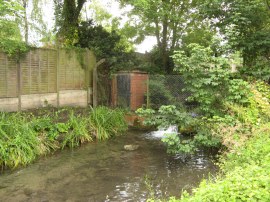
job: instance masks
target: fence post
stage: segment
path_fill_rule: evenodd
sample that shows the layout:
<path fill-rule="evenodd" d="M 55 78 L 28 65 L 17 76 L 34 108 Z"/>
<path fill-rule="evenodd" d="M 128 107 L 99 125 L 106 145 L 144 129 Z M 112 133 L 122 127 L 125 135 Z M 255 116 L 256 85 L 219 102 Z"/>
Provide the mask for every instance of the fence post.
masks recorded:
<path fill-rule="evenodd" d="M 58 47 L 56 51 L 57 51 L 57 65 L 56 80 L 56 84 L 57 98 L 57 107 L 61 106 L 60 105 L 59 96 L 59 62 L 60 52 Z"/>
<path fill-rule="evenodd" d="M 85 70 L 85 82 L 87 93 L 87 106 L 90 102 L 90 98 L 89 87 L 90 83 L 89 78 L 90 80 L 89 75 L 90 77 L 89 72 L 89 68 L 90 60 L 89 56 L 90 52 L 89 54 L 89 49 L 86 49 L 86 60 L 87 62 Z"/>
<path fill-rule="evenodd" d="M 98 105 L 97 88 L 98 78 L 98 74 L 97 70 L 98 66 L 99 66 L 106 61 L 104 60 L 106 59 L 102 59 L 98 61 L 95 66 L 93 70 L 93 107 L 96 107 Z"/>
<path fill-rule="evenodd" d="M 93 70 L 93 107 L 96 107 L 97 105 L 97 66 L 95 66 Z"/>
<path fill-rule="evenodd" d="M 21 69 L 20 59 L 18 59 L 17 64 L 17 80 L 18 96 L 18 111 L 21 111 L 21 93 L 22 95 L 21 88 L 22 79 L 21 74 L 22 74 Z"/>

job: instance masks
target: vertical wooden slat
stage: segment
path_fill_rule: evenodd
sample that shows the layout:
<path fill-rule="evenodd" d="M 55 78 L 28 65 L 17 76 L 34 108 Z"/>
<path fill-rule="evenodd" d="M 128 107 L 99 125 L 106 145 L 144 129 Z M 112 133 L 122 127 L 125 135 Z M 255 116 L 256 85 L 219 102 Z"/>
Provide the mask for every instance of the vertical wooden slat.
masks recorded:
<path fill-rule="evenodd" d="M 37 80 L 38 85 L 37 83 L 38 87 L 37 93 L 41 93 L 41 67 L 40 69 L 41 63 L 40 65 L 41 61 L 41 57 L 40 56 L 41 52 L 40 54 L 40 49 L 38 49 L 38 82 Z"/>
<path fill-rule="evenodd" d="M 21 101 L 21 93 L 22 95 L 21 89 L 22 83 L 22 79 L 21 75 L 22 77 L 21 64 L 19 60 L 17 63 L 17 72 L 18 70 L 17 75 L 17 83 L 18 87 L 17 85 L 18 93 L 18 110 L 21 111 L 22 102 Z"/>
<path fill-rule="evenodd" d="M 49 80 L 50 75 L 49 66 L 49 52 L 47 49 L 46 53 L 47 51 L 47 92 L 45 93 L 49 93 L 49 86 L 50 78 Z"/>
<path fill-rule="evenodd" d="M 75 72 L 77 69 L 76 60 L 74 59 L 78 59 L 74 56 L 77 54 L 76 51 L 73 51 L 73 55 L 72 60 L 73 58 L 72 62 L 73 60 L 72 71 L 72 88 L 75 89 Z"/>
<path fill-rule="evenodd" d="M 89 53 L 87 49 L 86 54 L 86 58 L 85 73 L 85 85 L 87 92 L 87 104 L 91 103 L 90 102 L 90 98 L 89 87 Z M 79 85 L 82 86 L 82 84 Z"/>
<path fill-rule="evenodd" d="M 28 77 L 29 81 L 29 92 L 31 95 L 32 89 L 32 75 L 31 77 L 32 73 L 32 51 L 28 54 L 30 54 L 29 63 L 30 61 L 29 70 L 29 79 Z"/>
<path fill-rule="evenodd" d="M 57 66 L 56 79 L 56 83 L 57 97 L 57 106 L 58 108 L 60 104 L 59 103 L 59 71 L 60 57 L 59 59 L 60 55 L 60 52 L 58 48 L 57 51 L 57 63 L 56 68 Z"/>
<path fill-rule="evenodd" d="M 8 75 L 8 56 L 6 56 L 6 60 L 5 71 L 5 85 L 6 83 L 5 88 L 6 92 L 4 93 L 6 93 L 6 97 L 8 97 L 8 78 L 9 80 Z"/>

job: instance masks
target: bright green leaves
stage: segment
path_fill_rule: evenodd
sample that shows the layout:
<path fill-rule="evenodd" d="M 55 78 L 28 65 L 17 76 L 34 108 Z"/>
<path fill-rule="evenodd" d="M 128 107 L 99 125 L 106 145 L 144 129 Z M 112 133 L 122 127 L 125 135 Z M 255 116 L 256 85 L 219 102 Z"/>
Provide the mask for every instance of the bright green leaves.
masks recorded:
<path fill-rule="evenodd" d="M 188 55 L 182 51 L 175 52 L 173 58 L 176 65 L 175 70 L 179 72 L 183 76 L 186 86 L 185 90 L 191 93 L 191 95 L 188 99 L 195 102 L 199 103 L 199 106 L 202 111 L 207 114 L 213 114 L 222 112 L 224 103 L 226 101 L 243 104 L 249 104 L 248 98 L 250 94 L 249 86 L 246 82 L 241 79 L 233 79 L 234 75 L 231 72 L 229 62 L 226 58 L 220 57 L 214 57 L 211 49 L 203 47 L 197 44 L 189 44 L 190 53 Z"/>
<path fill-rule="evenodd" d="M 174 133 L 170 134 L 165 134 L 165 136 L 161 141 L 165 144 L 167 148 L 167 152 L 171 154 L 180 154 L 178 153 L 190 154 L 194 152 L 195 148 L 195 147 L 192 141 L 190 140 L 181 140 L 178 134 Z"/>
<path fill-rule="evenodd" d="M 144 122 L 145 125 L 151 125 L 156 126 L 159 128 L 166 128 L 170 126 L 171 125 L 176 125 L 180 128 L 185 128 L 194 126 L 197 120 L 193 118 L 191 114 L 187 113 L 184 109 L 180 109 L 173 105 L 162 105 L 157 112 L 155 110 L 149 109 L 145 109 L 139 108 L 136 112 L 137 114 L 145 119 Z"/>
<path fill-rule="evenodd" d="M 27 51 L 26 45 L 22 42 L 21 33 L 19 26 L 19 21 L 21 17 L 22 11 L 23 9 L 17 1 L 14 1 L 0 0 L 0 49 L 10 55 L 21 54 L 19 53 Z"/>

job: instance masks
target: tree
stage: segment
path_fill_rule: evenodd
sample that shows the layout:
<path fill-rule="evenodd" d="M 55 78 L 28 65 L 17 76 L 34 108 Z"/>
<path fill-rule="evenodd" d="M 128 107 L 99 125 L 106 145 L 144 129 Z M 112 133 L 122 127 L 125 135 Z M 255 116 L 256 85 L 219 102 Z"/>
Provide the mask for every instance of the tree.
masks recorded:
<path fill-rule="evenodd" d="M 19 27 L 23 9 L 17 1 L 11 0 L 0 0 L 0 49 L 10 55 L 13 55 L 21 52 L 26 51 L 27 48 L 25 44 L 22 40 L 20 28 Z"/>
<path fill-rule="evenodd" d="M 130 13 L 131 18 L 133 15 L 133 26 L 131 22 L 127 22 L 135 28 L 136 32 L 133 33 L 133 36 L 137 36 L 136 42 L 139 42 L 143 40 L 146 35 L 151 35 L 156 37 L 157 45 L 160 57 L 162 58 L 162 65 L 164 69 L 168 73 L 172 71 L 173 67 L 169 63 L 169 57 L 177 47 L 181 45 L 181 39 L 186 30 L 189 25 L 193 23 L 193 19 L 191 17 L 195 11 L 196 1 L 184 0 L 180 1 L 176 0 L 119 0 L 124 5 L 133 5 L 133 8 Z M 130 31 L 130 27 L 128 30 Z"/>
<path fill-rule="evenodd" d="M 79 17 L 84 4 L 88 0 L 54 0 L 55 9 L 56 23 L 56 30 L 58 38 L 59 41 L 68 45 L 72 45 L 76 43 L 77 35 L 77 31 L 79 23 Z"/>
<path fill-rule="evenodd" d="M 110 32 L 108 31 L 100 25 L 95 25 L 93 21 L 89 20 L 90 21 L 84 21 L 79 24 L 78 31 L 78 41 L 75 45 L 82 48 L 88 48 L 94 51 L 95 55 L 96 55 L 98 60 L 105 58 L 106 60 L 106 67 L 105 71 L 109 72 L 112 71 L 116 71 L 120 69 L 127 68 L 132 68 L 136 62 L 135 56 L 134 56 L 132 51 L 129 51 L 128 44 L 123 43 L 121 40 L 121 35 L 116 32 L 118 31 L 113 30 Z"/>
<path fill-rule="evenodd" d="M 221 33 L 225 35 L 227 41 L 230 46 L 230 49 L 235 50 L 241 51 L 243 57 L 244 65 L 250 67 L 255 66 L 257 59 L 262 56 L 269 59 L 270 53 L 270 29 L 269 25 L 270 21 L 269 2 L 268 0 L 263 1 L 261 0 L 217 0 L 213 1 L 209 0 L 205 1 L 201 10 L 205 15 L 205 17 L 212 19 L 212 25 L 220 28 Z"/>

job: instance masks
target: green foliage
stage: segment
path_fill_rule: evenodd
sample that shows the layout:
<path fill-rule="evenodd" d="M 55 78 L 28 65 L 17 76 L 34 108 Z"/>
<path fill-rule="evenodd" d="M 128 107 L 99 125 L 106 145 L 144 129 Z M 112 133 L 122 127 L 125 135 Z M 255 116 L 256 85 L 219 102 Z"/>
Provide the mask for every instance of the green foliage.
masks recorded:
<path fill-rule="evenodd" d="M 64 139 L 62 143 L 62 148 L 66 147 L 67 146 L 71 148 L 78 146 L 86 142 L 91 142 L 92 140 L 91 133 L 90 135 L 89 128 L 88 119 L 84 117 L 79 116 L 75 116 L 73 111 L 71 111 L 71 112 L 69 115 L 69 119 L 67 123 L 69 129 L 68 133 L 65 134 Z M 66 128 L 62 126 L 61 129 L 61 130 L 65 130 Z"/>
<path fill-rule="evenodd" d="M 104 139 L 117 135 L 127 130 L 127 124 L 124 119 L 124 112 L 118 109 L 114 110 L 103 107 L 97 107 L 99 108 L 89 110 L 91 111 L 90 115 L 85 113 L 84 115 L 76 114 L 73 109 L 69 109 L 57 110 L 52 112 L 48 111 L 41 111 L 39 116 L 36 116 L 31 113 L 26 112 L 20 113 L 0 113 L 0 166 L 3 168 L 14 168 L 22 165 L 26 165 L 34 161 L 38 156 L 47 154 L 61 148 L 68 147 L 72 148 L 87 142 L 91 142 L 93 138 Z"/>
<path fill-rule="evenodd" d="M 186 86 L 185 90 L 190 92 L 191 96 L 187 100 L 197 102 L 202 112 L 209 115 L 213 115 L 222 112 L 224 103 L 227 100 L 236 103 L 244 104 L 248 104 L 248 99 L 250 90 L 248 84 L 244 81 L 240 79 L 236 79 L 232 78 L 232 74 L 230 71 L 230 67 L 227 59 L 220 57 L 214 57 L 212 50 L 208 46 L 208 48 L 203 47 L 197 44 L 191 44 L 188 46 L 190 49 L 190 54 L 188 55 L 182 51 L 177 51 L 173 57 L 176 65 L 176 70 L 180 72 L 183 77 Z"/>
<path fill-rule="evenodd" d="M 165 88 L 165 77 L 161 75 L 157 76 L 156 76 L 152 79 L 150 79 L 149 84 L 149 93 L 150 103 L 150 107 L 154 109 L 158 109 L 161 105 L 161 103 L 164 105 L 168 105 L 172 103 L 173 99 L 173 97 L 169 90 Z"/>
<path fill-rule="evenodd" d="M 5 0 L 0 0 L 0 49 L 9 55 L 12 56 L 16 57 L 17 60 L 21 53 L 28 51 L 26 44 L 22 41 L 20 27 L 18 21 L 20 18 L 21 13 L 23 9 L 18 2 L 17 2 L 13 0 L 9 1 Z"/>
<path fill-rule="evenodd" d="M 146 36 L 154 36 L 157 41 L 157 50 L 158 60 L 154 63 L 158 66 L 162 67 L 163 72 L 171 73 L 173 69 L 173 65 L 170 61 L 169 57 L 177 47 L 181 46 L 182 41 L 181 37 L 187 33 L 186 31 L 188 27 L 192 27 L 192 25 L 196 22 L 200 22 L 200 20 L 193 20 L 193 17 L 197 18 L 194 11 L 196 11 L 197 1 L 193 1 L 191 2 L 187 0 L 180 1 L 170 0 L 165 1 L 163 0 L 119 0 L 124 5 L 130 5 L 132 6 L 129 12 L 130 19 L 125 26 L 129 37 L 133 39 L 135 43 L 140 43 L 144 40 Z M 200 25 L 197 23 L 198 28 Z M 160 62 L 158 65 L 158 61 Z"/>
<path fill-rule="evenodd" d="M 215 179 L 211 180 L 205 180 L 201 182 L 200 186 L 193 191 L 193 195 L 190 195 L 185 192 L 180 199 L 171 198 L 169 201 L 174 202 L 181 201 L 185 202 L 190 201 L 228 201 L 269 201 L 270 199 L 269 193 L 270 189 L 269 183 L 270 181 L 270 175 L 269 171 L 270 167 L 270 161 L 269 157 L 270 149 L 269 123 L 253 132 L 253 137 L 246 142 L 244 146 L 241 147 L 235 146 L 233 153 L 230 153 L 224 157 L 222 165 L 222 170 L 225 174 L 219 176 Z"/>
<path fill-rule="evenodd" d="M 265 82 L 261 81 L 257 81 L 256 84 L 256 89 L 261 93 L 265 100 L 266 99 L 270 104 L 270 89 L 269 84 L 268 86 Z"/>
<path fill-rule="evenodd" d="M 78 41 L 77 45 L 83 48 L 88 48 L 94 51 L 96 55 L 99 59 L 106 58 L 110 57 L 114 55 L 114 51 L 116 51 L 116 44 L 119 43 L 121 37 L 115 31 L 109 32 L 99 25 L 95 26 L 92 20 L 89 21 L 85 22 L 81 22 L 78 29 Z"/>
<path fill-rule="evenodd" d="M 228 94 L 226 98 L 226 100 L 233 103 L 242 105 L 246 105 L 250 103 L 249 99 L 248 98 L 252 95 L 250 92 L 250 88 L 249 83 L 241 79 L 233 79 L 228 81 Z"/>
<path fill-rule="evenodd" d="M 249 0 L 247 5 L 247 0 L 240 0 L 236 1 L 232 0 L 216 0 L 214 1 L 205 1 L 202 3 L 201 12 L 204 13 L 206 18 L 215 19 L 211 21 L 214 27 L 219 27 L 220 31 L 225 35 L 228 42 L 229 51 L 233 50 L 232 49 L 241 51 L 244 59 L 244 66 L 249 68 L 249 73 L 254 73 L 258 76 L 262 68 L 256 67 L 256 60 L 262 57 L 269 61 L 269 49 L 270 45 L 269 28 L 270 17 L 269 13 L 269 9 L 266 4 L 267 1 L 253 0 Z M 265 70 L 267 68 L 263 68 Z"/>
<path fill-rule="evenodd" d="M 190 140 L 181 140 L 178 134 L 174 133 L 170 134 L 165 134 L 165 137 L 160 141 L 164 142 L 167 148 L 167 152 L 171 154 L 176 154 L 180 153 L 189 154 L 194 152 L 195 151 L 195 147 L 192 141 Z"/>
<path fill-rule="evenodd" d="M 156 110 L 139 108 L 136 112 L 141 117 L 145 118 L 144 123 L 146 125 L 152 125 L 157 126 L 160 128 L 166 128 L 171 125 L 176 125 L 180 128 L 184 128 L 194 126 L 196 122 L 196 119 L 191 116 L 192 115 L 188 113 L 184 110 L 180 108 L 176 108 L 176 106 L 172 105 L 166 105 L 168 106 L 162 105 L 157 112 L 155 111 Z"/>
<path fill-rule="evenodd" d="M 84 21 L 79 24 L 78 31 L 78 40 L 74 45 L 83 48 L 88 48 L 93 51 L 99 60 L 105 58 L 106 60 L 106 64 L 110 69 L 115 71 L 121 69 L 124 67 L 128 69 L 134 67 L 139 62 L 134 54 L 132 50 L 128 50 L 129 44 L 123 43 L 123 38 L 116 30 L 108 31 L 100 25 L 95 25 L 93 21 L 89 20 L 90 21 Z"/>
<path fill-rule="evenodd" d="M 253 63 L 251 67 L 245 66 L 244 66 L 240 68 L 239 69 L 240 74 L 244 77 L 246 77 L 253 80 L 255 79 L 258 80 L 262 80 L 266 82 L 269 82 L 270 76 L 270 60 L 265 57 L 259 55 Z"/>
<path fill-rule="evenodd" d="M 85 4 L 86 0 L 82 0 L 78 1 L 74 0 L 54 0 L 55 12 L 55 20 L 56 18 L 55 26 L 55 30 L 57 33 L 57 37 L 59 45 L 71 46 L 75 44 L 77 42 L 78 38 L 78 29 L 80 14 L 84 4 Z"/>
<path fill-rule="evenodd" d="M 20 165 L 25 165 L 33 161 L 41 152 L 39 147 L 40 141 L 36 133 L 28 122 L 26 118 L 22 116 L 18 113 L 12 114 L 0 113 L 0 165 L 3 167 L 7 167 L 14 168 Z"/>
<path fill-rule="evenodd" d="M 127 130 L 127 124 L 124 118 L 124 111 L 120 109 L 115 109 L 113 110 L 106 107 L 99 107 L 95 108 L 91 108 L 91 110 L 89 120 L 90 124 L 91 132 L 98 140 L 105 140 L 116 135 L 119 135 Z"/>

